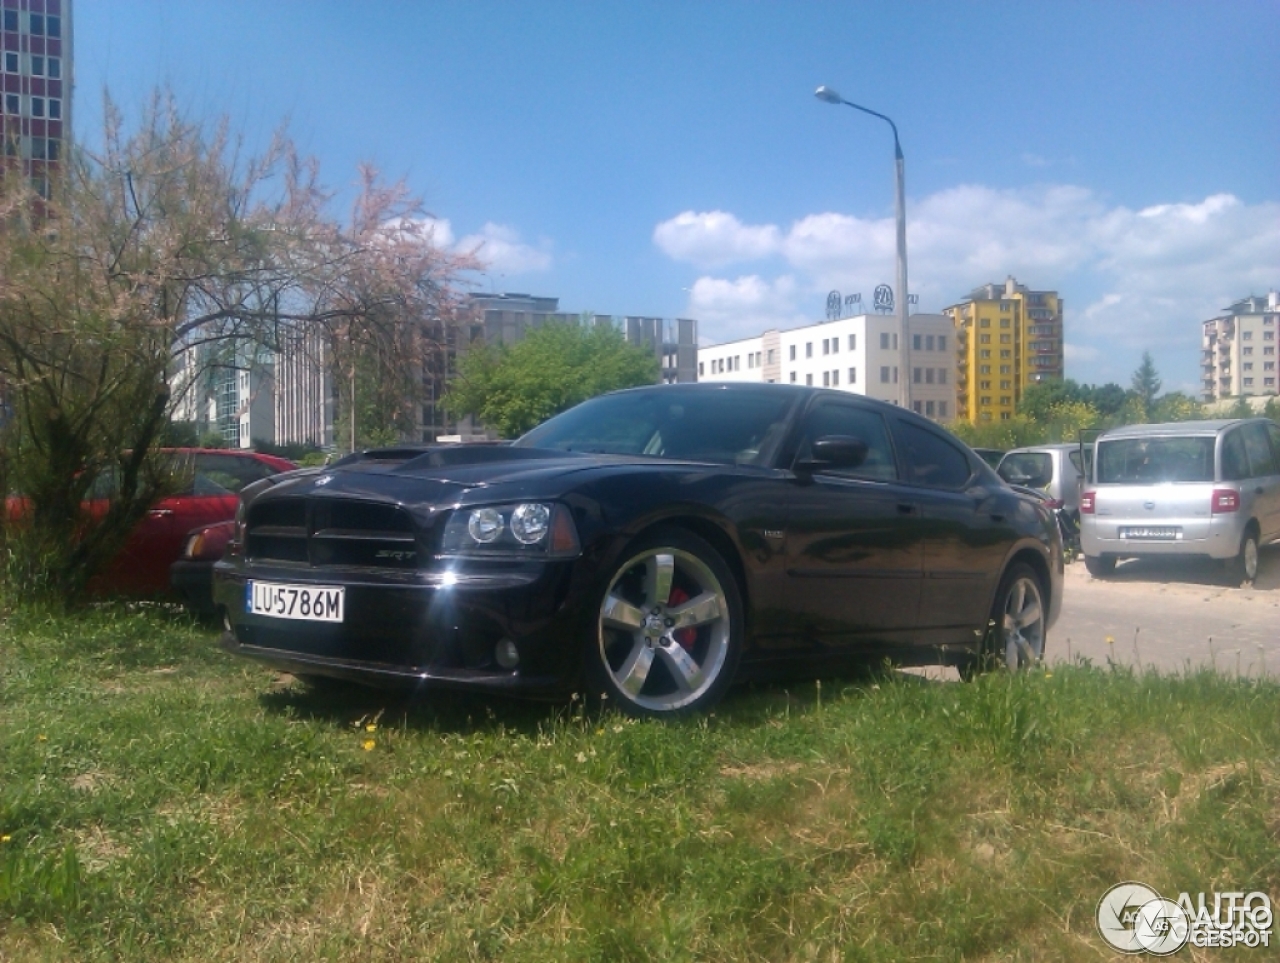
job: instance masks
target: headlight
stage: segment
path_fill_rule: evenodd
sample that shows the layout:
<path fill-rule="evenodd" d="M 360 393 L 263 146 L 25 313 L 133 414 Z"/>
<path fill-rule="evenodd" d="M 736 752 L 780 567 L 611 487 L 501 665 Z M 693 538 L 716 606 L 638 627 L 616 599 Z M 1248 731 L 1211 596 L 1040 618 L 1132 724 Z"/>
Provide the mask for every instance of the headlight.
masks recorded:
<path fill-rule="evenodd" d="M 574 557 L 579 554 L 580 546 L 575 527 L 568 509 L 559 503 L 525 502 L 454 511 L 445 527 L 441 549 L 444 554 L 561 558 Z"/>

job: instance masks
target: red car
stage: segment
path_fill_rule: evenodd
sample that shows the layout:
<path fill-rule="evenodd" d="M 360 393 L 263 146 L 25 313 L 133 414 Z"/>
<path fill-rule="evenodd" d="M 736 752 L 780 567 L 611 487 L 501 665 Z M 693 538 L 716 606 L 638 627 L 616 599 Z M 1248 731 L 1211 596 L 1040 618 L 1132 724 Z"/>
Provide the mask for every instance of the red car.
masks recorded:
<path fill-rule="evenodd" d="M 194 529 L 233 518 L 238 504 L 238 493 L 245 486 L 266 477 L 298 468 L 296 464 L 284 458 L 248 451 L 208 449 L 174 449 L 169 452 L 177 459 L 180 476 L 187 479 L 183 490 L 158 502 L 134 530 L 119 555 L 90 582 L 94 592 L 149 596 L 167 594 L 170 590 L 170 567 L 179 557 L 188 534 Z M 106 511 L 110 485 L 107 479 L 98 488 L 99 499 L 92 500 L 86 505 L 92 516 Z"/>

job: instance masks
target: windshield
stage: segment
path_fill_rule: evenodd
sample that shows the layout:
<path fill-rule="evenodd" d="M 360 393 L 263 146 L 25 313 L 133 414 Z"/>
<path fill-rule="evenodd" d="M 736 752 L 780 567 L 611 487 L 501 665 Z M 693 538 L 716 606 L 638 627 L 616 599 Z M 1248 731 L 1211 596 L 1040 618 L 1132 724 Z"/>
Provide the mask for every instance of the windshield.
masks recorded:
<path fill-rule="evenodd" d="M 1164 482 L 1212 482 L 1214 478 L 1214 437 L 1187 437 L 1137 438 L 1100 441 L 1097 446 L 1097 483 L 1124 484 L 1146 484 Z"/>
<path fill-rule="evenodd" d="M 755 465 L 768 455 L 768 448 L 777 439 L 797 396 L 790 393 L 691 390 L 674 387 L 612 394 L 592 399 L 542 424 L 516 441 L 514 446 L 596 453 L 642 455 L 729 464 Z"/>

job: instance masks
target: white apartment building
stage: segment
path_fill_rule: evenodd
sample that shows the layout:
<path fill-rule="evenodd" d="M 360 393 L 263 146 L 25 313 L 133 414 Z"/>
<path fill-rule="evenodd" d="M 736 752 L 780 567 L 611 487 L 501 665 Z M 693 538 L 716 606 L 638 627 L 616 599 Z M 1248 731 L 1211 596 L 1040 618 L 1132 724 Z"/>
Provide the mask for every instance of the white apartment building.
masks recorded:
<path fill-rule="evenodd" d="M 1205 401 L 1213 401 L 1234 397 L 1280 394 L 1277 378 L 1277 330 L 1280 326 L 1280 293 L 1272 291 L 1266 297 L 1250 296 L 1232 304 L 1223 316 L 1203 322 L 1202 345 L 1202 394 Z"/>
<path fill-rule="evenodd" d="M 900 358 L 896 315 L 866 314 L 785 330 L 772 329 L 754 337 L 698 349 L 698 380 L 710 382 L 744 382 L 790 383 L 844 390 L 896 404 L 899 398 Z M 955 347 L 952 320 L 941 314 L 914 314 L 908 318 L 909 356 L 909 394 L 912 410 L 943 423 L 955 417 Z"/>

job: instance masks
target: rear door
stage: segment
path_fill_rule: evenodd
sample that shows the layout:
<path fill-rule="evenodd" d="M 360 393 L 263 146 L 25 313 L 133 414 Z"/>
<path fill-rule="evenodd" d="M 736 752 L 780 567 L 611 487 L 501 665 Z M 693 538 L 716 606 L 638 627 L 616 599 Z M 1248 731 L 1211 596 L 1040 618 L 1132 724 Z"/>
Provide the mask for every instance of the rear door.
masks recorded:
<path fill-rule="evenodd" d="M 903 418 L 896 420 L 894 431 L 903 459 L 913 501 L 919 505 L 922 525 L 922 585 L 917 644 L 932 644 L 953 634 L 951 630 L 967 631 L 984 622 L 1011 535 L 1001 515 L 992 513 L 989 492 L 976 482 L 970 461 L 958 445 L 939 431 Z"/>
<path fill-rule="evenodd" d="M 804 417 L 798 458 L 806 458 L 813 439 L 833 435 L 860 437 L 868 445 L 868 457 L 856 468 L 814 472 L 811 481 L 799 481 L 785 499 L 788 607 L 798 618 L 797 634 L 825 645 L 874 647 L 907 643 L 918 618 L 923 527 L 914 493 L 900 482 L 896 452 L 884 416 L 876 409 L 840 399 L 820 398 Z"/>
<path fill-rule="evenodd" d="M 1097 444 L 1095 530 L 1099 537 L 1121 540 L 1132 545 L 1135 555 L 1151 542 L 1207 543 L 1210 538 L 1215 436 L 1207 433 L 1181 436 L 1154 435 L 1149 437 L 1102 438 Z"/>

